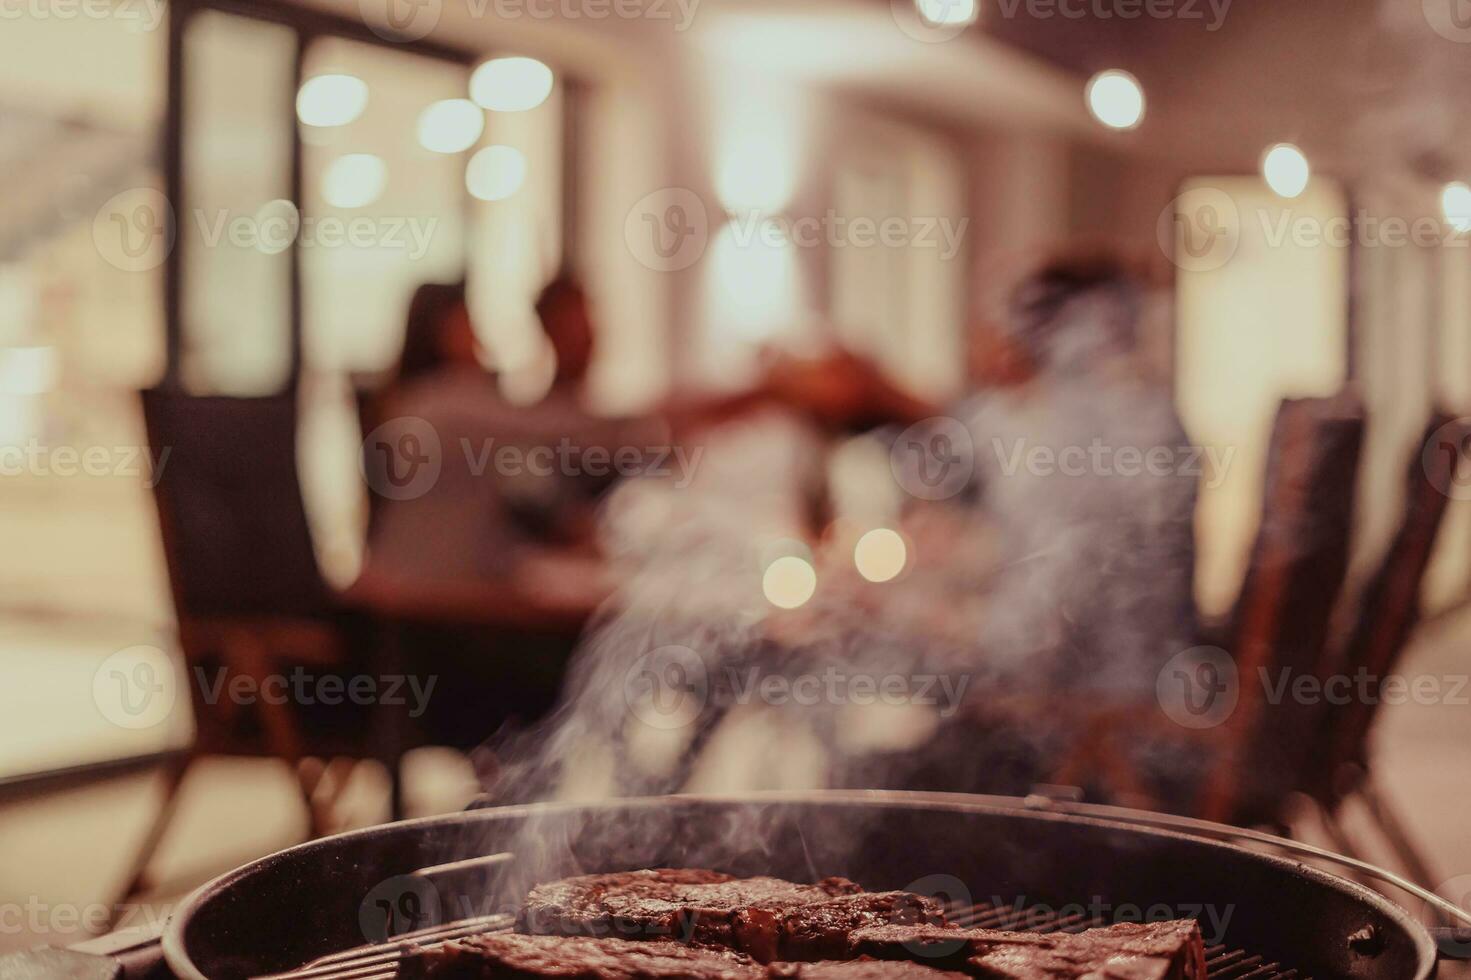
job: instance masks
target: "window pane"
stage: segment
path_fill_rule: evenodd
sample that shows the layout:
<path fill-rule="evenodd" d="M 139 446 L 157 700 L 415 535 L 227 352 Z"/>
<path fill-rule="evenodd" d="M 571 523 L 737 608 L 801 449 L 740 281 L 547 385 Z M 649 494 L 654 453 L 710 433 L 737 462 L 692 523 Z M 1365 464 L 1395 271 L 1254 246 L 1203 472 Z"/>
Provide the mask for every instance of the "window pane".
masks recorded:
<path fill-rule="evenodd" d="M 533 304 L 542 286 L 555 274 L 561 254 L 562 165 L 564 90 L 559 76 L 549 97 L 535 108 L 517 112 L 489 112 L 486 130 L 480 149 L 492 161 L 520 155 L 525 160 L 524 176 L 514 191 L 497 200 L 475 200 L 475 228 L 469 274 L 473 312 L 510 397 L 531 400 L 546 392 L 555 364 L 534 317 Z"/>
<path fill-rule="evenodd" d="M 468 71 L 459 65 L 339 39 L 321 39 L 307 50 L 299 108 L 304 160 L 301 249 L 306 364 L 313 371 L 377 374 L 391 367 L 398 353 L 407 305 L 415 286 L 426 281 L 453 281 L 463 276 L 463 174 L 468 152 L 435 152 L 419 142 L 420 117 L 438 102 L 466 98 Z M 434 117 L 429 143 L 443 148 L 464 124 L 464 115 L 483 125 L 483 111 L 466 103 Z M 335 125 L 313 125 L 305 120 L 344 121 Z"/>
<path fill-rule="evenodd" d="M 178 242 L 183 251 L 183 380 L 192 391 L 238 394 L 263 393 L 281 389 L 290 370 L 290 232 L 283 233 L 282 215 L 289 215 L 290 175 L 293 132 L 291 124 L 296 36 L 289 28 L 215 12 L 204 12 L 191 18 L 185 34 L 183 163 L 186 206 L 178 216 Z"/>
<path fill-rule="evenodd" d="M 162 284 L 166 242 L 152 233 L 165 209 L 157 154 L 164 102 L 165 31 L 149 5 L 136 5 L 104 17 L 6 17 L 3 28 L 4 57 L 0 57 L 0 215 L 0 450 L 0 595 L 7 606 L 67 616 L 80 612 L 162 622 L 170 613 L 153 512 L 139 455 L 142 434 L 135 390 L 153 383 L 164 369 Z"/>

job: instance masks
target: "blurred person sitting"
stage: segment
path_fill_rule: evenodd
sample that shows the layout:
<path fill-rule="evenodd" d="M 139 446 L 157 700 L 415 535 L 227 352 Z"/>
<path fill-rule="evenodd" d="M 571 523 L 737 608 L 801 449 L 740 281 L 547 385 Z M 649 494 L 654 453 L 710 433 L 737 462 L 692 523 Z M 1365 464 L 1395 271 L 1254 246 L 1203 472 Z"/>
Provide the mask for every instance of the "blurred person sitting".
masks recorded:
<path fill-rule="evenodd" d="M 518 484 L 529 471 L 544 485 L 563 482 L 552 453 L 563 430 L 538 411 L 509 403 L 500 392 L 496 376 L 486 369 L 462 285 L 425 284 L 417 290 L 410 305 L 403 350 L 393 381 L 375 405 L 376 423 L 364 442 L 363 464 L 369 486 L 378 499 L 379 512 L 370 529 L 364 571 L 352 590 L 363 606 L 410 626 L 402 653 L 411 669 L 445 678 L 421 724 L 432 741 L 466 748 L 476 745 L 507 721 L 529 722 L 551 708 L 580 628 L 608 594 L 602 563 L 583 546 L 570 544 L 524 513 L 525 489 Z M 548 448 L 549 469 L 534 465 L 534 447 Z"/>
<path fill-rule="evenodd" d="M 618 475 L 612 461 L 619 448 L 628 447 L 642 454 L 661 440 L 662 430 L 655 423 L 597 418 L 584 408 L 585 382 L 594 351 L 594 336 L 585 297 L 574 279 L 560 277 L 544 290 L 535 310 L 557 362 L 555 375 L 548 394 L 534 404 L 513 404 L 501 394 L 496 377 L 482 366 L 482 353 L 461 286 L 425 285 L 414 296 L 398 372 L 379 409 L 389 430 L 378 432 L 407 452 L 413 449 L 415 425 L 433 430 L 418 441 L 438 443 L 439 473 L 424 504 L 416 500 L 383 507 L 401 514 L 415 510 L 419 516 L 384 527 L 371 543 L 378 554 L 408 572 L 455 577 L 493 577 L 514 570 L 519 558 L 538 551 L 592 553 L 592 511 L 598 497 Z"/>
<path fill-rule="evenodd" d="M 1048 675 L 1050 685 L 1130 697 L 1152 693 L 1158 671 L 1193 636 L 1193 519 L 1197 489 L 1188 440 L 1168 389 L 1148 376 L 1138 350 L 1139 327 L 1148 288 L 1147 277 L 1115 253 L 1091 251 L 1063 255 L 1045 262 L 1012 289 L 1002 329 L 982 339 L 986 355 L 977 366 L 989 387 L 960 407 L 973 441 L 982 505 L 1000 529 L 1005 566 L 989 620 L 987 649 Z"/>
<path fill-rule="evenodd" d="M 1171 657 L 1195 644 L 1193 520 L 1197 490 L 1195 460 L 1167 387 L 1157 382 L 1139 354 L 1139 329 L 1151 281 L 1124 258 L 1104 250 L 1065 254 L 1043 262 L 1008 291 L 1003 310 L 973 333 L 970 366 L 975 393 L 951 409 L 942 429 L 921 434 L 918 443 L 970 455 L 971 484 L 949 499 L 948 542 L 934 545 L 938 568 L 903 585 L 932 597 L 968 630 L 980 661 L 965 669 L 984 678 L 972 687 L 968 720 L 941 734 L 957 744 L 934 754 L 949 760 L 971 753 L 966 768 L 930 771 L 922 758 L 912 783 L 921 787 L 1025 793 L 1030 784 L 1071 776 L 1066 765 L 1096 726 L 1155 712 L 1156 679 Z M 1132 741 L 1127 765 L 1154 800 L 1176 808 L 1189 793 L 1191 762 L 1179 739 L 1142 736 Z M 946 602 L 969 589 L 984 598 L 977 603 Z"/>

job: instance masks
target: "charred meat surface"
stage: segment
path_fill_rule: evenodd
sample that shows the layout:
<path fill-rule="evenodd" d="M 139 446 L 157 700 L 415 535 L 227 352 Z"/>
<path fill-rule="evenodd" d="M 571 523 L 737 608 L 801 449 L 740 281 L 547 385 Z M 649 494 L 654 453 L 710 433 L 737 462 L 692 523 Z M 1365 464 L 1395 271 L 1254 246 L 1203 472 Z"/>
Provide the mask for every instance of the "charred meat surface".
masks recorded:
<path fill-rule="evenodd" d="M 720 946 L 743 952 L 760 961 L 841 959 L 848 956 L 848 933 L 865 926 L 888 924 L 942 924 L 943 909 L 934 900 L 905 892 L 868 893 L 846 878 L 828 878 L 810 886 L 767 877 L 737 878 L 718 872 L 693 869 L 657 869 L 576 877 L 537 886 L 528 894 L 517 923 L 521 931 L 538 934 L 675 940 L 699 946 Z"/>
<path fill-rule="evenodd" d="M 765 980 L 766 970 L 747 957 L 730 951 L 700 948 L 672 942 L 636 942 L 621 940 L 499 933 L 455 940 L 437 948 L 408 951 L 399 963 L 398 980 L 519 980 L 523 978 L 569 978 L 573 980 Z"/>
<path fill-rule="evenodd" d="M 850 953 L 888 960 L 903 960 L 940 968 L 959 970 L 992 980 L 1206 980 L 1204 945 L 1193 919 L 1151 923 L 1125 923 L 1074 934 L 1014 933 L 994 930 L 891 926 L 855 930 L 850 937 Z"/>
<path fill-rule="evenodd" d="M 880 961 L 865 957 L 854 960 L 844 961 L 825 961 L 813 963 L 777 963 L 768 967 L 769 978 L 794 978 L 798 980 L 965 980 L 965 974 L 942 971 L 911 962 Z"/>
<path fill-rule="evenodd" d="M 960 929 L 942 926 L 900 925 L 885 925 L 857 929 L 850 934 L 850 955 L 865 956 L 888 961 L 907 961 L 947 970 L 965 970 L 973 957 L 1007 946 L 1023 946 L 1049 950 L 1056 944 L 1056 936 L 1049 935 L 981 929 Z"/>

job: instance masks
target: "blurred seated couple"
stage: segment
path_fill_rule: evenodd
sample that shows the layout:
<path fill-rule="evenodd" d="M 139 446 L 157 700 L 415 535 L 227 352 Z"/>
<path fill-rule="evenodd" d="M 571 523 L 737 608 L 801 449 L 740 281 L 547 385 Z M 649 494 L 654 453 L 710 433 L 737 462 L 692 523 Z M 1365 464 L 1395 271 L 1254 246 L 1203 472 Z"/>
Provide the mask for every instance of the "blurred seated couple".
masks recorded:
<path fill-rule="evenodd" d="M 608 486 L 614 453 L 621 447 L 649 447 L 668 441 L 652 419 L 601 419 L 583 409 L 585 382 L 593 351 L 593 334 L 584 295 L 572 279 L 558 279 L 543 291 L 535 310 L 557 362 L 555 375 L 547 395 L 533 405 L 512 405 L 500 392 L 497 376 L 483 367 L 483 351 L 470 317 L 463 284 L 423 284 L 410 304 L 402 355 L 389 385 L 374 398 L 365 415 L 364 464 L 372 492 L 367 567 L 370 576 L 433 597 L 467 584 L 476 587 L 467 596 L 510 625 L 573 624 L 606 594 L 593 548 L 592 510 L 599 494 Z"/>
<path fill-rule="evenodd" d="M 1014 793 L 1067 777 L 1070 750 L 1100 712 L 1156 712 L 1156 678 L 1171 657 L 1192 645 L 1195 475 L 1175 455 L 1188 444 L 1168 387 L 1147 366 L 1141 343 L 1148 306 L 1164 292 L 1148 273 L 1113 252 L 1071 252 L 1037 264 L 1008 291 L 1003 306 L 970 331 L 967 392 L 943 411 L 891 384 L 871 361 L 839 349 L 817 359 L 775 358 L 747 396 L 669 414 L 723 422 L 694 486 L 662 501 L 641 534 L 642 565 L 620 574 L 621 603 L 583 643 L 555 725 L 533 753 L 517 747 L 518 777 L 534 774 L 539 794 L 577 796 L 698 790 L 808 789 L 836 785 Z M 862 432 L 885 448 L 904 503 L 892 517 L 911 544 L 904 575 L 879 585 L 856 580 L 851 541 L 831 549 L 834 487 L 811 489 L 827 477 L 826 453 Z M 746 703 L 730 687 L 752 667 L 767 673 L 824 676 L 829 667 L 855 675 L 946 677 L 960 704 L 893 712 L 886 705 Z M 819 583 L 816 595 L 792 611 L 743 605 L 760 540 L 778 525 L 809 544 Z M 1140 776 L 1136 794 L 1178 808 L 1194 777 L 1190 750 L 1168 732 L 1124 761 Z M 646 696 L 673 704 L 676 716 L 639 701 L 642 682 Z M 690 649 L 699 664 L 664 655 L 674 648 Z M 688 719 L 675 717 L 691 703 L 700 707 Z"/>
<path fill-rule="evenodd" d="M 825 430 L 855 431 L 893 418 L 920 419 L 924 414 L 865 360 L 843 352 L 812 361 L 773 355 L 760 382 L 734 394 L 713 397 L 680 393 L 642 417 L 607 418 L 588 410 L 587 379 L 597 345 L 589 298 L 575 277 L 563 274 L 542 289 L 534 311 L 557 363 L 549 391 L 533 404 L 515 404 L 503 395 L 470 314 L 464 284 L 423 284 L 411 299 L 401 356 L 387 384 L 360 407 L 365 434 L 362 462 L 370 490 L 367 547 L 362 575 L 352 588 L 358 601 L 409 626 L 404 655 L 420 668 L 456 678 L 436 694 L 434 739 L 472 746 L 505 720 L 521 724 L 547 713 L 581 628 L 613 594 L 596 518 L 612 487 L 622 479 L 642 476 L 690 479 L 702 430 L 771 406 L 811 419 Z"/>
<path fill-rule="evenodd" d="M 543 289 L 534 309 L 557 364 L 548 393 L 533 404 L 514 404 L 503 396 L 471 319 L 463 284 L 424 284 L 411 300 L 402 354 L 387 387 L 375 394 L 365 412 L 364 464 L 372 491 L 368 567 L 372 574 L 399 584 L 452 589 L 460 583 L 476 582 L 482 600 L 502 603 L 507 620 L 569 616 L 608 593 L 599 576 L 595 514 L 600 499 L 620 476 L 679 474 L 691 464 L 683 446 L 706 428 L 770 405 L 781 405 L 832 430 L 857 431 L 895 419 L 916 420 L 924 416 L 924 405 L 898 392 L 868 361 L 843 351 L 810 361 L 770 356 L 761 382 L 736 394 L 710 397 L 680 393 L 643 417 L 607 418 L 587 410 L 587 378 L 596 348 L 589 299 L 575 277 L 560 276 Z M 581 588 L 557 593 L 572 578 Z"/>

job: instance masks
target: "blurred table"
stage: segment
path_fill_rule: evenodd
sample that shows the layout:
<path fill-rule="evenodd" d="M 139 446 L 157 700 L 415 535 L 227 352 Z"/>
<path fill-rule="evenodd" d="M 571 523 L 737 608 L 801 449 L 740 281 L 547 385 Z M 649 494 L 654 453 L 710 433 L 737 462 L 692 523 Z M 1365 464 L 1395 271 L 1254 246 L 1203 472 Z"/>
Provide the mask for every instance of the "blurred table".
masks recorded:
<path fill-rule="evenodd" d="M 405 576 L 369 561 L 356 581 L 340 596 L 347 607 L 379 619 L 430 624 L 497 626 L 518 629 L 578 630 L 613 593 L 603 561 L 580 555 L 540 554 L 524 559 L 515 575 L 502 579 L 440 579 Z"/>

